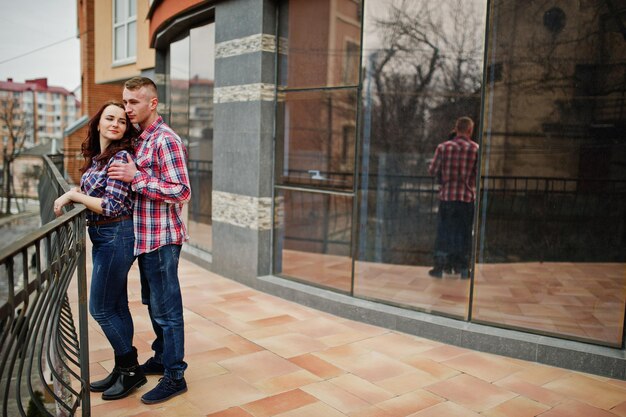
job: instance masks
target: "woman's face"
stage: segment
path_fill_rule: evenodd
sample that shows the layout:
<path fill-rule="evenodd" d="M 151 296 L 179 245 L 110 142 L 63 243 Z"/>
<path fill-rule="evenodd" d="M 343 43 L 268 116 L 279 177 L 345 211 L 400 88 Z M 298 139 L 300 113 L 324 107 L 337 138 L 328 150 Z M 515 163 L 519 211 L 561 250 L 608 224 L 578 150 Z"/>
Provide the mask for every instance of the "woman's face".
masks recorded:
<path fill-rule="evenodd" d="M 98 129 L 101 136 L 111 141 L 119 140 L 123 137 L 127 127 L 126 115 L 124 109 L 114 105 L 109 105 L 103 111 L 99 122 Z"/>

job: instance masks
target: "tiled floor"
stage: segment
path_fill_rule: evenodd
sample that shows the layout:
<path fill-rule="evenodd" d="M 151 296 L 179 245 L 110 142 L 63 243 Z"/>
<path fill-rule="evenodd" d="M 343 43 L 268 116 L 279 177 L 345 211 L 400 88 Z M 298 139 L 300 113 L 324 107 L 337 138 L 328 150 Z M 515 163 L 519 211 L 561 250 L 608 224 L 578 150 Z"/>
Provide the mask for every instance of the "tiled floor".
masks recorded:
<path fill-rule="evenodd" d="M 534 330 L 556 335 L 565 335 L 578 339 L 596 341 L 612 345 L 621 344 L 626 293 L 626 263 L 519 262 L 502 264 L 477 264 L 474 280 L 473 320 L 504 325 L 509 327 Z M 467 319 L 471 281 L 460 280 L 458 275 L 444 275 L 443 279 L 434 279 L 428 275 L 429 266 L 403 265 L 356 261 L 354 291 L 357 296 L 413 307 L 429 312 L 436 312 Z M 320 285 L 349 292 L 351 285 L 351 261 L 349 257 L 284 249 L 283 254 L 283 274 Z"/>
<path fill-rule="evenodd" d="M 140 403 L 139 397 L 156 384 L 158 377 L 150 375 L 148 384 L 127 399 L 103 402 L 99 394 L 92 393 L 92 415 L 96 417 L 130 416 L 291 417 L 463 417 L 475 416 L 498 417 L 591 417 L 626 416 L 626 381 L 614 380 L 472 351 L 340 318 L 258 292 L 182 260 L 180 270 L 185 309 L 188 392 L 165 403 L 150 406 Z M 150 346 L 153 336 L 146 309 L 139 301 L 140 290 L 137 270 L 134 266 L 129 281 L 130 304 L 135 319 L 136 343 L 142 361 L 150 357 Z M 91 378 L 97 379 L 106 375 L 113 365 L 111 349 L 96 323 L 90 318 Z M 70 295 L 75 298 L 75 289 L 71 288 Z"/>

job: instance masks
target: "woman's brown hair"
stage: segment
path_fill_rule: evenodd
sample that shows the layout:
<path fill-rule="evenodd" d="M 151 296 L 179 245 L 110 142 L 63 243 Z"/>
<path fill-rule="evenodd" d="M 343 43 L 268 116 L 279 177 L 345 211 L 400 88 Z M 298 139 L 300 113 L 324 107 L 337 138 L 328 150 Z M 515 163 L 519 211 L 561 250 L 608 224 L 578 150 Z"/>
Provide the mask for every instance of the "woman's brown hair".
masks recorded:
<path fill-rule="evenodd" d="M 126 129 L 122 138 L 111 142 L 104 152 L 100 149 L 100 138 L 98 128 L 102 114 L 107 107 L 113 105 L 125 110 L 124 106 L 121 102 L 115 101 L 106 101 L 88 123 L 88 132 L 86 138 L 81 145 L 81 153 L 85 160 L 83 165 L 80 170 L 82 174 L 91 166 L 94 160 L 100 164 L 106 163 L 111 157 L 121 150 L 125 150 L 134 155 L 133 139 L 140 134 L 130 121 L 129 117 L 125 113 L 126 121 Z"/>

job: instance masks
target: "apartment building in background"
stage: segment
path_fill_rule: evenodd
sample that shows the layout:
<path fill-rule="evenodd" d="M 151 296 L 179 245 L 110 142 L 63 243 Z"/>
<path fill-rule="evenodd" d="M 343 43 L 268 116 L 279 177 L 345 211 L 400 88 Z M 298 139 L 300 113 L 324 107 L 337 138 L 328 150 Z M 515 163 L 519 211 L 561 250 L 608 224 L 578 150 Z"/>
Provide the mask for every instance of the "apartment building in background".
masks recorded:
<path fill-rule="evenodd" d="M 73 93 L 62 87 L 48 85 L 47 78 L 30 79 L 22 83 L 9 78 L 5 81 L 0 81 L 0 136 L 2 142 L 2 150 L 10 155 L 13 151 L 13 137 L 21 155 L 14 163 L 13 170 L 13 193 L 17 196 L 37 197 L 36 182 L 41 164 L 40 160 L 33 148 L 42 149 L 44 153 L 59 152 L 62 146 L 64 130 L 75 122 L 78 116 L 80 108 L 80 103 Z M 5 159 L 3 154 L 2 163 Z"/>

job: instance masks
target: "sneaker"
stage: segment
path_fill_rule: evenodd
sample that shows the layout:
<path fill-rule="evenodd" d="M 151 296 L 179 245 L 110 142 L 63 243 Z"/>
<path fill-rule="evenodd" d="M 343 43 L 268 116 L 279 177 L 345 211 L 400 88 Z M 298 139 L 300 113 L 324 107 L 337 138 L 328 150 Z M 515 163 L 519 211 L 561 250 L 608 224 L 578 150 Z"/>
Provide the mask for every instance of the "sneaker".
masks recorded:
<path fill-rule="evenodd" d="M 161 377 L 156 387 L 142 396 L 141 401 L 146 404 L 156 404 L 170 399 L 187 391 L 187 385 L 184 378 L 177 380 L 172 379 L 168 377 Z"/>
<path fill-rule="evenodd" d="M 436 268 L 434 268 L 430 270 L 429 269 L 428 273 L 431 277 L 438 278 L 442 278 L 443 273 L 442 269 Z"/>
<path fill-rule="evenodd" d="M 144 364 L 140 365 L 141 370 L 143 371 L 144 375 L 164 375 L 164 368 L 163 364 L 158 362 L 151 356 Z"/>

